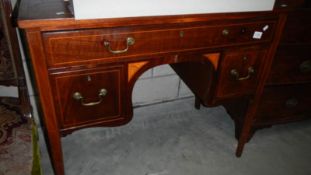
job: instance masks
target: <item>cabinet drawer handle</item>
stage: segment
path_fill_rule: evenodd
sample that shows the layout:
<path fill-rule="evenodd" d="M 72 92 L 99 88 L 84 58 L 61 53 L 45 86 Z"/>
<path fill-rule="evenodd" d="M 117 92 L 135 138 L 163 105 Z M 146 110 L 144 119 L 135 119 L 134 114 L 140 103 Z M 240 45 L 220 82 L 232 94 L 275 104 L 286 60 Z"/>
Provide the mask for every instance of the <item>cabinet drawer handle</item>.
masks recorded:
<path fill-rule="evenodd" d="M 300 71 L 300 72 L 304 73 L 308 73 L 311 72 L 311 60 L 307 60 L 303 62 L 302 62 L 299 67 Z"/>
<path fill-rule="evenodd" d="M 241 78 L 239 73 L 236 69 L 232 69 L 230 72 L 230 74 L 236 79 L 234 80 L 241 81 L 246 80 L 251 78 L 251 77 L 255 72 L 254 68 L 252 66 L 248 68 L 248 75 L 243 77 L 242 76 Z"/>
<path fill-rule="evenodd" d="M 100 104 L 102 101 L 104 96 L 106 96 L 108 92 L 107 90 L 103 88 L 103 89 L 100 90 L 98 95 L 99 99 L 99 100 L 95 102 L 91 102 L 87 103 L 84 101 L 84 98 L 80 92 L 75 92 L 72 97 L 74 97 L 72 98 L 78 101 L 80 101 L 81 105 L 86 106 L 94 106 Z"/>
<path fill-rule="evenodd" d="M 125 49 L 121 50 L 112 50 L 110 46 L 110 42 L 108 41 L 104 41 L 104 45 L 107 50 L 111 53 L 114 54 L 118 54 L 125 53 L 129 50 L 129 46 L 131 46 L 135 44 L 135 39 L 132 37 L 127 37 L 126 41 L 126 45 L 127 45 Z"/>
<path fill-rule="evenodd" d="M 285 103 L 285 106 L 288 108 L 292 108 L 296 107 L 299 103 L 298 99 L 294 98 L 289 98 L 291 99 L 287 99 Z"/>

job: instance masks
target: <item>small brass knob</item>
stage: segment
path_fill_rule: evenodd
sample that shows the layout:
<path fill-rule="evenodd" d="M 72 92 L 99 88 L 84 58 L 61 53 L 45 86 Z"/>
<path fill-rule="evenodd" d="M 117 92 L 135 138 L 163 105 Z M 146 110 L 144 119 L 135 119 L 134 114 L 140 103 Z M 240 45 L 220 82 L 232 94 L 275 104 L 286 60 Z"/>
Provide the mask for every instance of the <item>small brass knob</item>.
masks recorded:
<path fill-rule="evenodd" d="M 184 31 L 180 31 L 179 34 L 180 38 L 183 38 L 185 34 L 185 32 Z"/>
<path fill-rule="evenodd" d="M 100 89 L 99 94 L 99 96 L 103 97 L 107 95 L 108 91 L 107 90 L 103 88 L 104 89 Z"/>
<path fill-rule="evenodd" d="M 229 31 L 228 29 L 224 29 L 222 32 L 222 33 L 224 36 L 228 36 L 230 32 Z"/>
<path fill-rule="evenodd" d="M 75 92 L 72 97 L 76 100 L 84 99 L 83 98 L 83 97 L 80 92 Z"/>

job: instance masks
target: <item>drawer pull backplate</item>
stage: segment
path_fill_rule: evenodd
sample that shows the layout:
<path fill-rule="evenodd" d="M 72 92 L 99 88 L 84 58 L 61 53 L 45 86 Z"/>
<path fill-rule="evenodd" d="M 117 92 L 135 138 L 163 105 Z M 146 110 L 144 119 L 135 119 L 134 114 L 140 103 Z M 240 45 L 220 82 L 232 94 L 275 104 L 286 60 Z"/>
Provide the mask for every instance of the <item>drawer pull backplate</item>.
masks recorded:
<path fill-rule="evenodd" d="M 99 99 L 98 101 L 94 102 L 90 102 L 86 103 L 84 100 L 84 98 L 80 92 L 75 92 L 72 97 L 74 97 L 72 98 L 78 101 L 80 101 L 81 105 L 86 106 L 94 106 L 99 104 L 103 101 L 103 97 L 107 95 L 108 91 L 107 90 L 103 88 L 103 89 L 100 90 L 98 95 Z"/>

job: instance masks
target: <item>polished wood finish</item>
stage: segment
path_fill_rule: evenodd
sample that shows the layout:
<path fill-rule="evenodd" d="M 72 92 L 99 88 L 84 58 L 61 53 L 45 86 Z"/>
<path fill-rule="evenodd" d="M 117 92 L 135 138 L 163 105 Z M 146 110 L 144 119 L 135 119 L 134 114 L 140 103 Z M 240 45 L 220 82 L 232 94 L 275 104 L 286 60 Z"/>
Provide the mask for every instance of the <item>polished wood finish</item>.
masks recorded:
<path fill-rule="evenodd" d="M 258 82 L 259 75 L 261 74 L 262 68 L 261 66 L 262 60 L 266 55 L 266 51 L 264 48 L 256 47 L 251 48 L 249 47 L 239 49 L 229 50 L 224 53 L 223 58 L 220 62 L 221 66 L 220 71 L 219 69 L 219 74 L 216 81 L 218 82 L 216 86 L 215 98 L 223 98 L 243 96 L 250 94 L 253 94 L 257 86 Z M 245 77 L 249 76 L 248 79 L 241 80 L 237 80 L 235 76 L 230 73 L 234 70 L 238 71 L 239 77 Z M 252 73 L 250 73 L 249 70 L 251 68 L 255 71 Z"/>
<path fill-rule="evenodd" d="M 59 74 L 57 73 L 51 75 L 51 81 L 53 89 L 54 99 L 57 106 L 56 110 L 59 117 L 59 126 L 62 131 L 70 132 L 70 128 L 78 129 L 80 127 L 85 127 L 91 124 L 92 125 L 99 123 L 104 126 L 106 123 L 110 123 L 114 121 L 122 120 L 122 108 L 125 106 L 123 98 L 126 80 L 126 76 L 123 65 L 111 67 L 99 68 L 88 70 L 87 69 L 70 71 L 63 72 Z M 101 101 L 98 105 L 84 106 L 81 100 L 74 100 L 73 95 L 77 92 L 83 96 L 83 103 L 88 103 Z M 99 98 L 99 93 L 101 89 L 105 89 L 108 93 L 104 96 Z"/>
<path fill-rule="evenodd" d="M 147 61 L 140 61 L 142 62 L 138 62 L 130 63 L 128 65 L 128 82 L 132 81 L 132 80 L 139 70 L 141 70 L 143 66 L 144 66 L 149 62 Z"/>
<path fill-rule="evenodd" d="M 280 41 L 290 7 L 282 8 L 276 7 L 275 11 L 267 12 L 233 13 L 146 17 L 84 20 L 75 20 L 68 10 L 66 3 L 56 0 L 34 0 L 21 2 L 20 6 L 18 23 L 24 34 L 29 52 L 42 108 L 47 141 L 55 174 L 60 175 L 64 174 L 63 160 L 60 137 L 78 129 L 95 126 L 118 126 L 128 123 L 133 118 L 132 99 L 132 93 L 135 83 L 139 76 L 149 69 L 162 64 L 169 64 L 186 83 L 196 96 L 196 107 L 199 108 L 201 104 L 208 106 L 224 104 L 236 124 L 236 136 L 238 140 L 237 156 L 241 156 L 244 146 L 258 127 L 255 122 L 258 118 L 257 111 L 262 100 L 265 87 L 270 74 L 273 59 Z M 101 102 L 87 107 L 73 97 L 76 92 L 82 94 L 84 103 Z M 103 97 L 97 95 L 103 87 L 109 92 Z M 129 45 L 127 40 L 131 36 L 136 42 Z M 257 32 L 263 35 L 259 38 L 253 35 Z M 111 50 L 119 50 L 124 53 L 112 53 Z M 34 7 L 38 9 L 37 13 L 31 13 Z M 62 11 L 65 15 L 55 15 Z M 110 51 L 105 43 L 109 42 Z M 232 73 L 233 68 L 238 74 Z"/>
<path fill-rule="evenodd" d="M 222 101 L 233 98 L 254 94 L 258 83 L 258 79 L 262 72 L 262 62 L 266 55 L 266 49 L 265 45 L 257 46 L 258 45 L 250 47 L 234 48 L 226 50 L 222 55 L 217 66 L 211 61 L 203 63 L 179 63 L 171 66 L 202 102 L 207 106 L 221 104 Z M 254 73 L 252 73 L 248 79 L 242 80 L 238 80 L 231 73 L 232 70 L 236 70 L 240 75 L 241 77 L 245 77 L 249 74 L 248 70 L 250 67 L 254 69 Z M 202 56 L 206 58 L 206 55 Z"/>
<path fill-rule="evenodd" d="M 48 64 L 51 66 L 57 66 L 66 64 L 79 63 L 91 60 L 100 59 L 104 59 L 107 61 L 123 57 L 149 55 L 162 53 L 175 52 L 186 50 L 195 50 L 209 48 L 221 47 L 240 44 L 246 44 L 270 41 L 274 30 L 275 21 L 263 21 L 259 22 L 238 24 L 233 24 L 217 26 L 204 26 L 199 25 L 194 27 L 193 26 L 185 27 L 168 27 L 163 29 L 158 27 L 154 29 L 147 28 L 147 27 L 139 29 L 126 27 L 92 30 L 87 30 L 63 32 L 49 32 L 44 34 L 44 43 L 48 57 Z M 109 46 L 114 50 L 123 50 L 126 46 L 126 40 L 129 36 L 135 39 L 135 44 L 129 47 L 128 53 L 120 54 L 116 54 L 110 53 L 104 45 L 104 41 L 112 43 Z M 253 31 L 261 31 L 265 26 L 269 26 L 269 28 L 260 40 L 253 39 Z M 223 34 L 224 29 L 228 31 L 228 35 Z"/>

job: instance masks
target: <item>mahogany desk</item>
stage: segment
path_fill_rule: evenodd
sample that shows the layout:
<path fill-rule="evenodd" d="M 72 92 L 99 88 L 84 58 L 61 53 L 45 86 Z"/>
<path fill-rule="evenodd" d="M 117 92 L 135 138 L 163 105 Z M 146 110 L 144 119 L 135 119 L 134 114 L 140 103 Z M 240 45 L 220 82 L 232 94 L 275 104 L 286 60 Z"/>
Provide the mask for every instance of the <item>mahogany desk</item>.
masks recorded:
<path fill-rule="evenodd" d="M 244 145 L 250 138 L 256 128 L 254 124 L 256 111 L 267 79 L 275 52 L 278 45 L 287 16 L 286 11 L 290 9 L 292 4 L 281 10 L 277 5 L 274 11 L 267 12 L 230 13 L 169 16 L 153 17 L 139 17 L 112 19 L 75 20 L 64 2 L 59 0 L 32 0 L 20 2 L 19 9 L 18 25 L 23 31 L 33 71 L 43 113 L 44 126 L 49 150 L 55 174 L 64 175 L 64 170 L 61 143 L 60 137 L 82 128 L 97 126 L 117 126 L 127 124 L 133 118 L 132 101 L 131 97 L 134 83 L 143 72 L 153 67 L 163 64 L 170 64 L 175 71 L 185 82 L 197 97 L 195 105 L 198 109 L 201 104 L 207 106 L 224 105 L 235 121 L 238 144 L 236 155 L 241 156 Z"/>

